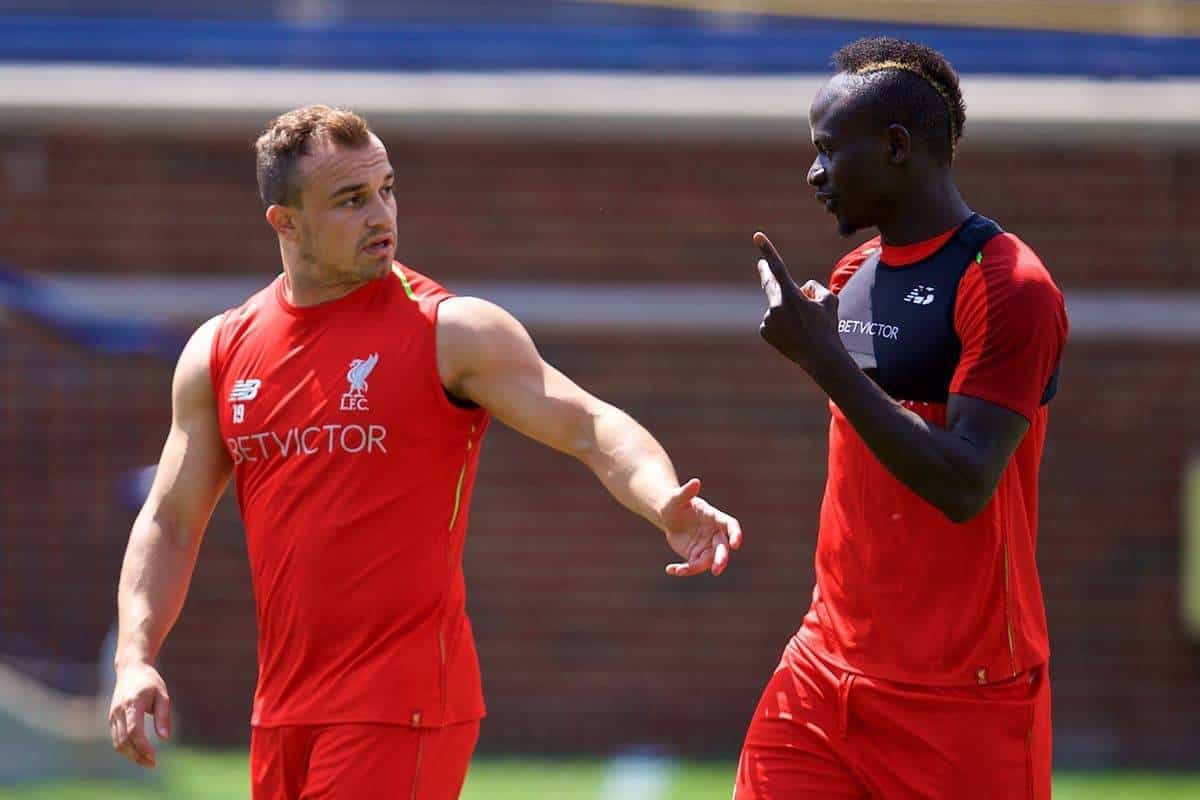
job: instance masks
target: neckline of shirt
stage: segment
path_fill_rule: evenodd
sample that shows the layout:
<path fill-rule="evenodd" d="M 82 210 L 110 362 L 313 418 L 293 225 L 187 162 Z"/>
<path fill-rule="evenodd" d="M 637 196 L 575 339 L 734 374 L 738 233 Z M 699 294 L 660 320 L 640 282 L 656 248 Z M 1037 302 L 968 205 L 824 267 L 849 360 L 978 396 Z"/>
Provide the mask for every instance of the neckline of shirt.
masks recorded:
<path fill-rule="evenodd" d="M 375 288 L 381 285 L 381 281 L 389 275 L 390 271 L 379 278 L 368 281 L 342 296 L 313 305 L 297 306 L 287 299 L 285 288 L 287 280 L 286 273 L 280 273 L 275 282 L 275 297 L 280 308 L 286 313 L 298 319 L 309 320 L 323 318 L 335 312 L 354 305 L 373 294 Z"/>
<path fill-rule="evenodd" d="M 929 257 L 947 243 L 950 239 L 960 228 L 962 224 L 958 224 L 943 233 L 929 239 L 906 245 L 888 245 L 881 242 L 881 250 L 880 261 L 890 267 L 900 267 L 912 265 Z"/>

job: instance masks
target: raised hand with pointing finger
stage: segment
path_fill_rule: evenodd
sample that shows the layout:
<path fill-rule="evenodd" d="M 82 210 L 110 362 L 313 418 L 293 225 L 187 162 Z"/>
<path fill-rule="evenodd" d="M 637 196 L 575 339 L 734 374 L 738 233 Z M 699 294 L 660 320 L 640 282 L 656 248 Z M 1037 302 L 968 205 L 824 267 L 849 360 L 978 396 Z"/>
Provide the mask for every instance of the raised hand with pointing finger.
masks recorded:
<path fill-rule="evenodd" d="M 760 334 L 776 350 L 811 374 L 834 355 L 845 352 L 837 330 L 838 297 L 821 283 L 809 280 L 801 287 L 794 282 L 776 249 L 764 233 L 756 232 L 753 238 L 762 255 L 757 264 L 760 282 L 769 303 L 760 326 Z"/>

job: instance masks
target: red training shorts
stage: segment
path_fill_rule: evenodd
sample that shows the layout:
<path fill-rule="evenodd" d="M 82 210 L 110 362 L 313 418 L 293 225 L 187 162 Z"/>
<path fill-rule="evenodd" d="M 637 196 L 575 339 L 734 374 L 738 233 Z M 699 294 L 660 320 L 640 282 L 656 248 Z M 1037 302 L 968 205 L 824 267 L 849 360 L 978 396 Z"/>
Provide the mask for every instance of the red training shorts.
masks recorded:
<path fill-rule="evenodd" d="M 399 800 L 455 800 L 459 797 L 481 724 L 476 721 L 439 728 L 419 728 L 378 724 L 337 724 L 318 726 L 253 727 L 252 731 L 250 765 L 253 800 L 362 800 L 366 798 L 395 798 Z"/>
<path fill-rule="evenodd" d="M 1051 793 L 1051 730 L 1049 681 L 1045 665 L 1003 682 L 979 686 L 949 687 L 913 686 L 846 673 L 822 661 L 794 638 L 764 691 L 748 730 L 738 767 L 734 800 L 869 800 L 1049 800 Z"/>

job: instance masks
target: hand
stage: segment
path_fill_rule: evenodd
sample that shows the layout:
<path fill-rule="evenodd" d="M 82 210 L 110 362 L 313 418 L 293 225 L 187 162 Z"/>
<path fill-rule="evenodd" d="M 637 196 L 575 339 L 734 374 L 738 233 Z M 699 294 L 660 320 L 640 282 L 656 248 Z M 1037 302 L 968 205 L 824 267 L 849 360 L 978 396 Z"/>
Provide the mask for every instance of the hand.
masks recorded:
<path fill-rule="evenodd" d="M 789 274 L 783 261 L 766 235 L 758 231 L 753 237 L 763 256 L 757 263 L 761 286 L 766 294 L 769 306 L 760 326 L 760 335 L 780 353 L 811 373 L 830 356 L 845 349 L 837 332 L 838 313 L 838 297 L 817 281 L 809 281 L 799 288 Z"/>
<path fill-rule="evenodd" d="M 680 487 L 668 500 L 660 513 L 665 527 L 668 545 L 687 562 L 668 564 L 666 574 L 674 576 L 691 576 L 710 570 L 715 575 L 720 575 L 727 566 L 731 551 L 740 548 L 742 537 L 740 526 L 736 519 L 716 509 L 698 496 L 701 485 L 700 479 L 692 478 Z"/>
<path fill-rule="evenodd" d="M 125 667 L 119 670 L 109 715 L 110 731 L 114 748 L 133 763 L 149 768 L 156 767 L 156 752 L 145 731 L 145 714 L 152 714 L 158 736 L 164 740 L 170 737 L 170 699 L 164 682 L 157 670 L 147 662 Z"/>

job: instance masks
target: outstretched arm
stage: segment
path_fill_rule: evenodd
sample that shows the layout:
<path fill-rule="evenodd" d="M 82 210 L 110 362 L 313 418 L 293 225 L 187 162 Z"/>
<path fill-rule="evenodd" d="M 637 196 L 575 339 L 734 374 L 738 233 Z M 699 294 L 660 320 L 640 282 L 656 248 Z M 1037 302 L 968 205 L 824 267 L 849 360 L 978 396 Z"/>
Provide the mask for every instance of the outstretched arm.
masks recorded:
<path fill-rule="evenodd" d="M 667 574 L 692 575 L 708 570 L 719 575 L 726 567 L 730 550 L 740 547 L 741 533 L 737 521 L 699 498 L 700 482 L 695 478 L 680 486 L 672 463 L 660 444 L 638 423 L 622 411 L 590 395 L 541 358 L 529 334 L 517 320 L 496 305 L 474 298 L 451 298 L 440 304 L 438 323 L 438 364 L 443 383 L 449 392 L 484 407 L 508 425 L 531 438 L 574 457 L 587 465 L 620 503 L 665 532 L 669 546 L 687 562 L 668 565 Z"/>
<path fill-rule="evenodd" d="M 134 523 L 122 567 L 118 593 L 119 628 L 115 660 L 117 680 L 109 716 L 113 747 L 132 761 L 146 767 L 155 767 L 156 753 L 144 731 L 144 714 L 153 714 L 159 736 L 169 736 L 169 695 L 155 664 L 162 643 L 181 611 L 206 524 L 229 476 L 232 465 L 219 435 L 216 408 L 209 373 L 209 350 L 217 322 L 214 318 L 199 328 L 186 345 L 176 368 L 172 390 L 173 419 L 149 495 Z"/>

